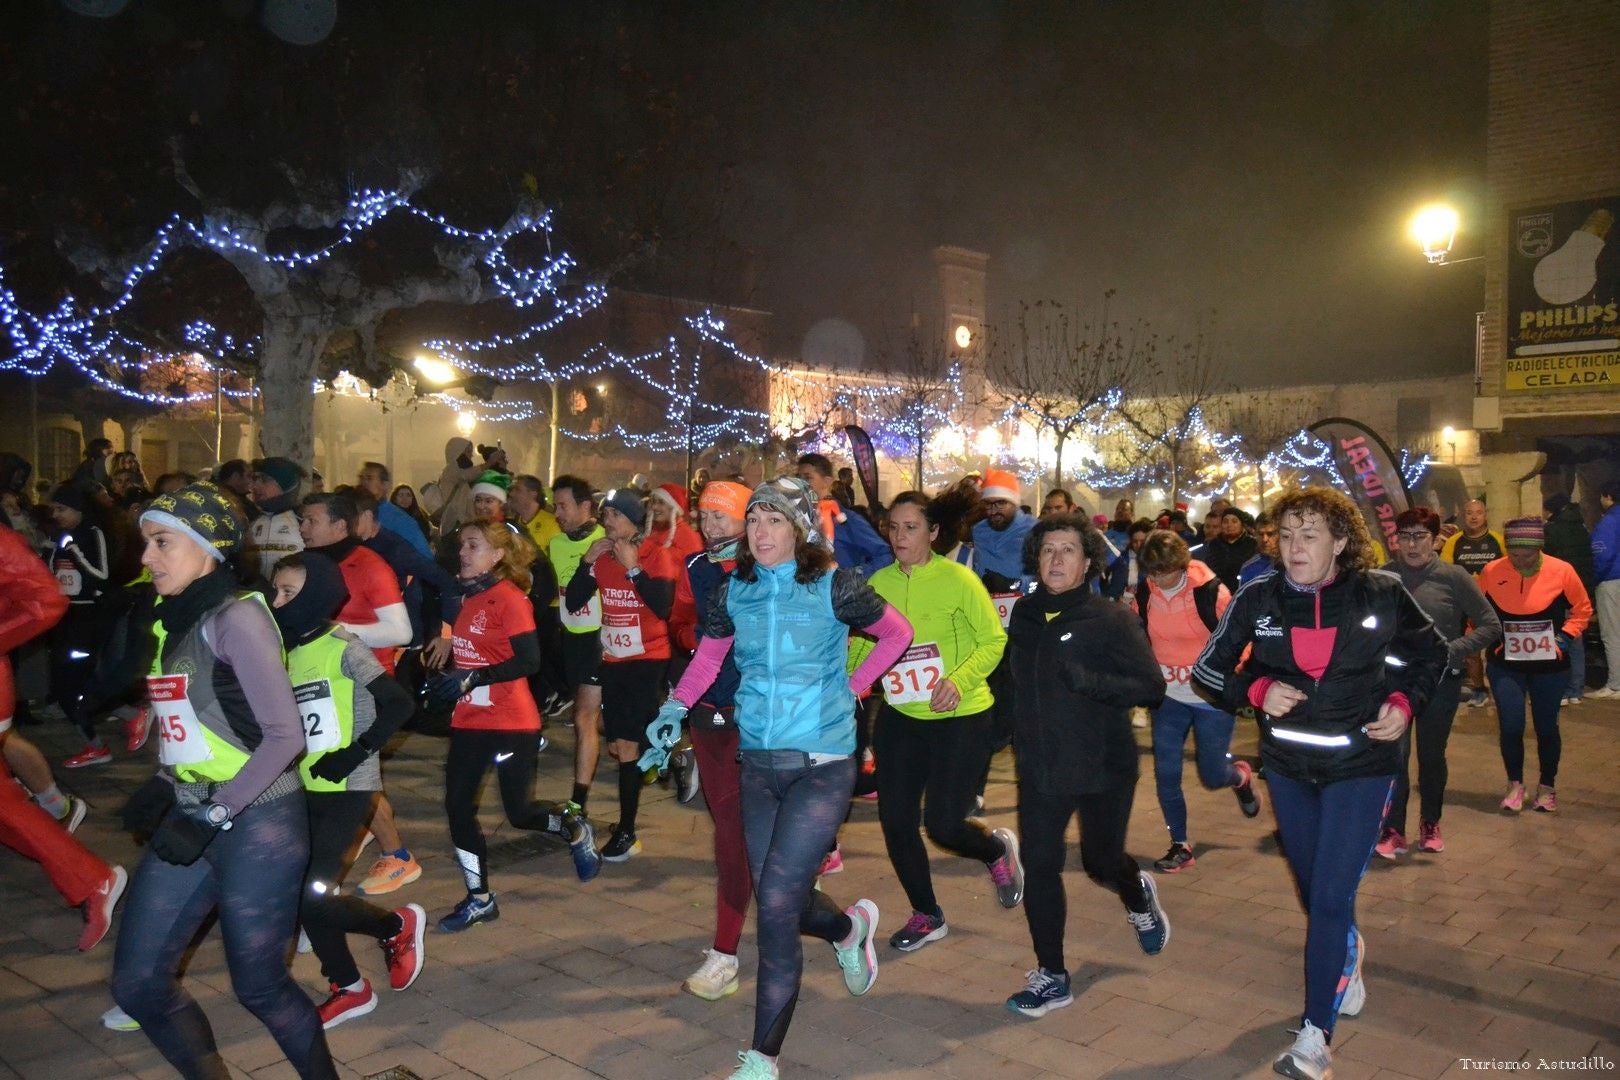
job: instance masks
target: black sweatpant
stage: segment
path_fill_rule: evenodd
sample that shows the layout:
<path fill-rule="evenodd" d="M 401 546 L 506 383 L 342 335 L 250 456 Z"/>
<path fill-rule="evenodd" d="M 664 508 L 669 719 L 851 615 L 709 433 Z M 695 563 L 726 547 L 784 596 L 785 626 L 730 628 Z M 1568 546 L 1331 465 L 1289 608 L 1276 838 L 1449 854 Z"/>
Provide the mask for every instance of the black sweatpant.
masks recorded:
<path fill-rule="evenodd" d="M 1061 876 L 1065 858 L 1064 840 L 1069 821 L 1077 812 L 1080 820 L 1080 850 L 1083 870 L 1093 881 L 1119 895 L 1128 911 L 1150 911 L 1150 900 L 1140 878 L 1140 867 L 1125 850 L 1125 840 L 1135 789 L 1135 782 L 1094 794 L 1049 795 L 1038 791 L 1034 785 L 1021 779 L 1018 812 L 1022 860 L 1025 873 L 1024 908 L 1039 966 L 1051 972 L 1065 972 L 1063 945 L 1066 919 L 1066 898 Z"/>
<path fill-rule="evenodd" d="M 403 926 L 398 916 L 355 895 L 341 895 L 337 889 L 350 867 L 379 791 L 339 791 L 335 792 L 306 792 L 310 833 L 310 863 L 300 901 L 300 920 L 327 981 L 341 987 L 351 986 L 361 978 L 346 939 L 348 934 L 361 934 L 380 942 L 397 934 Z"/>
<path fill-rule="evenodd" d="M 487 845 L 476 815 L 482 788 L 488 768 L 495 768 L 505 814 L 512 826 L 533 831 L 550 831 L 551 815 L 531 798 L 538 750 L 538 731 L 498 731 L 455 728 L 451 732 L 446 767 L 445 805 L 452 841 L 470 894 L 488 892 Z"/>
<path fill-rule="evenodd" d="M 932 885 L 928 855 L 918 828 L 926 828 L 929 839 L 951 853 L 988 864 L 1003 855 L 1002 845 L 978 822 L 969 820 L 989 746 L 983 728 L 989 723 L 988 713 L 937 719 L 913 719 L 884 702 L 877 717 L 872 746 L 880 765 L 878 773 L 879 815 L 889 857 L 913 910 L 933 915 L 939 910 Z"/>
<path fill-rule="evenodd" d="M 1446 755 L 1448 741 L 1458 707 L 1462 686 L 1462 675 L 1448 669 L 1443 674 L 1429 702 L 1401 738 L 1402 764 L 1385 824 L 1405 833 L 1410 789 L 1409 765 L 1414 738 L 1416 743 L 1420 799 L 1420 821 L 1438 823 L 1441 819 L 1444 795 L 1448 779 Z"/>

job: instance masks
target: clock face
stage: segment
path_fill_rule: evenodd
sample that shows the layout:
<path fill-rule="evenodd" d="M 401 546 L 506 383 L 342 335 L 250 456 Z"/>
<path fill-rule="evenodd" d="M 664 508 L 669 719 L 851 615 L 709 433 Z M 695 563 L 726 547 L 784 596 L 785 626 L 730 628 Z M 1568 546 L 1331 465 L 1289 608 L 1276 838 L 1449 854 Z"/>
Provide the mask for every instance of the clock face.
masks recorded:
<path fill-rule="evenodd" d="M 962 348 L 968 348 L 972 344 L 973 336 L 971 329 L 965 324 L 958 324 L 954 331 L 954 340 L 957 347 Z"/>

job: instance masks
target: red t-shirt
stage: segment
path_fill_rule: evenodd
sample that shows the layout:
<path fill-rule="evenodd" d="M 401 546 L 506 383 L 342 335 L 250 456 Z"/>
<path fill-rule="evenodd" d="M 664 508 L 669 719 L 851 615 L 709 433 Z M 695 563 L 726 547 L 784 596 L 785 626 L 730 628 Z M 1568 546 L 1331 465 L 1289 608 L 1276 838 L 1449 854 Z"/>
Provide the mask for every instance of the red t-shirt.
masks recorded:
<path fill-rule="evenodd" d="M 510 581 L 503 581 L 464 601 L 452 631 L 453 667 L 463 670 L 482 668 L 513 658 L 512 637 L 537 630 L 530 600 Z M 477 730 L 538 731 L 542 721 L 526 680 L 521 678 L 478 687 L 457 702 L 452 717 L 452 727 Z"/>
<path fill-rule="evenodd" d="M 621 564 L 610 553 L 599 557 L 591 569 L 598 584 L 602 601 L 602 620 L 601 637 L 604 663 L 671 658 L 667 621 L 657 617 L 645 604 Z M 643 542 L 638 552 L 641 572 L 650 578 L 668 581 L 672 590 L 680 568 L 670 550 L 650 538 Z"/>
<path fill-rule="evenodd" d="M 368 625 L 378 622 L 377 609 L 404 602 L 397 578 L 391 568 L 381 556 L 362 546 L 357 546 L 338 565 L 349 594 L 348 600 L 338 613 L 337 620 L 341 624 Z M 372 650 L 387 672 L 392 675 L 395 670 L 394 658 L 398 647 L 389 647 Z"/>

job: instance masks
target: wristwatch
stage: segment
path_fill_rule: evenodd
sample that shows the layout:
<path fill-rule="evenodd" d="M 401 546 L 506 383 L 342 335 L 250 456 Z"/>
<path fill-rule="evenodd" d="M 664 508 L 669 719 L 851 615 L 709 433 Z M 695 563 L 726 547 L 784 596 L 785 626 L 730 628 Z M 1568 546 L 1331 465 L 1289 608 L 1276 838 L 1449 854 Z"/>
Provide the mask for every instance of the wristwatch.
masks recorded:
<path fill-rule="evenodd" d="M 205 811 L 205 819 L 208 824 L 223 831 L 231 829 L 231 810 L 226 806 L 218 803 L 209 803 Z"/>
<path fill-rule="evenodd" d="M 632 581 L 641 575 L 643 571 L 640 566 L 637 566 L 626 569 L 625 576 Z"/>

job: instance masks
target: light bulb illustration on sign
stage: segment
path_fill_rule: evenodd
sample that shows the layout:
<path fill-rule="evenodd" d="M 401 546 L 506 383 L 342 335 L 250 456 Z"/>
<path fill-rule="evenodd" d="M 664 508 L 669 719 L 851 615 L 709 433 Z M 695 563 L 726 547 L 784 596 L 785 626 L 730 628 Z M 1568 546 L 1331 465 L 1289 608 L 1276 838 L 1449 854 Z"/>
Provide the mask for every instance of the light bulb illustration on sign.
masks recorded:
<path fill-rule="evenodd" d="M 1611 390 L 1620 385 L 1620 244 L 1609 244 L 1620 203 L 1620 194 L 1548 206 L 1528 207 L 1510 212 L 1507 277 L 1508 304 L 1502 390 L 1506 393 Z"/>

